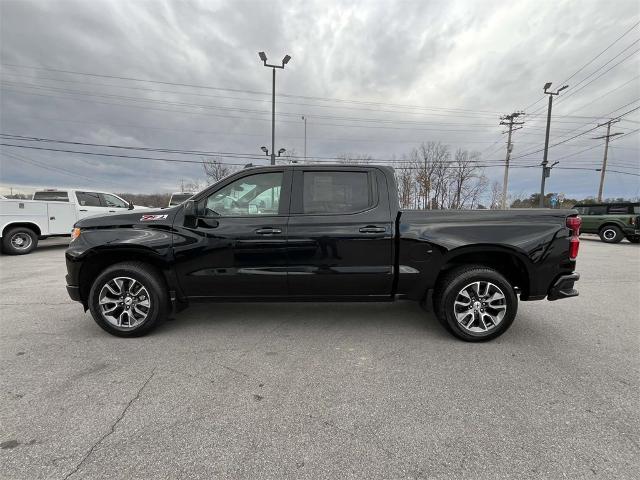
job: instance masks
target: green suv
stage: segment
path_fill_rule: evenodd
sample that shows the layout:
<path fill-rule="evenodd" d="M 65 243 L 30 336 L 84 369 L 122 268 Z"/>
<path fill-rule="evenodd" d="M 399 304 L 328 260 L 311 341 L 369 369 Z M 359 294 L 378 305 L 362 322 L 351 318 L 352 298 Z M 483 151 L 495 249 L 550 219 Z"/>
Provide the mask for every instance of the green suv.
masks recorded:
<path fill-rule="evenodd" d="M 640 243 L 640 203 L 628 203 L 620 203 L 576 204 L 573 208 L 577 210 L 582 218 L 581 233 L 589 233 L 598 234 L 603 242 L 610 243 L 619 243 L 625 236 L 631 243 Z"/>

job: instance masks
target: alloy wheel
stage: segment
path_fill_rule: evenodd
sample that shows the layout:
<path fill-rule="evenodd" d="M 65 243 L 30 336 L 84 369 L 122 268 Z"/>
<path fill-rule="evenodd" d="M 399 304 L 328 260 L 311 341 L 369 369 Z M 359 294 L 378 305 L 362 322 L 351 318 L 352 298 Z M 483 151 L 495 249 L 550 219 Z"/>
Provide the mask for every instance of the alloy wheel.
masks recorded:
<path fill-rule="evenodd" d="M 454 302 L 453 308 L 455 317 L 460 326 L 469 332 L 475 334 L 485 334 L 496 328 L 502 321 L 507 311 L 507 300 L 502 290 L 496 285 L 487 281 L 477 281 L 467 285 L 459 291 Z"/>
<path fill-rule="evenodd" d="M 146 320 L 151 308 L 151 299 L 146 287 L 138 281 L 129 277 L 117 277 L 108 281 L 102 288 L 99 293 L 98 302 L 102 315 L 110 324 L 119 329 L 124 330 L 130 330 L 135 328 L 141 324 Z"/>

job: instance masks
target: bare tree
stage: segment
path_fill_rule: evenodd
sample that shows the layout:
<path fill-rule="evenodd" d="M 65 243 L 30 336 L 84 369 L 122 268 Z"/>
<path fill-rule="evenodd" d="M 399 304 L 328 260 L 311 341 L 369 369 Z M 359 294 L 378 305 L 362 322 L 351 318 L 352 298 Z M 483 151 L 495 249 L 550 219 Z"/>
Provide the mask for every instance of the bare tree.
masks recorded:
<path fill-rule="evenodd" d="M 187 192 L 198 192 L 202 190 L 203 189 L 203 185 L 199 182 L 197 180 L 193 180 L 193 181 L 186 183 L 182 184 L 181 186 L 182 191 Z"/>
<path fill-rule="evenodd" d="M 354 165 L 362 164 L 366 164 L 372 162 L 372 158 L 369 154 L 348 153 L 344 153 L 337 156 L 339 163 L 348 164 L 356 164 Z"/>
<path fill-rule="evenodd" d="M 235 169 L 228 165 L 222 162 L 221 157 L 207 157 L 203 158 L 202 163 L 205 175 L 206 175 L 208 184 L 216 183 L 223 178 L 229 175 L 235 171 Z"/>
<path fill-rule="evenodd" d="M 501 184 L 497 181 L 494 181 L 491 186 L 490 196 L 489 209 L 499 209 L 500 207 L 503 193 Z"/>
<path fill-rule="evenodd" d="M 415 186 L 416 185 L 415 178 L 415 171 L 409 164 L 405 162 L 400 167 L 395 169 L 396 179 L 398 187 L 399 203 L 402 208 L 411 208 L 413 201 Z"/>

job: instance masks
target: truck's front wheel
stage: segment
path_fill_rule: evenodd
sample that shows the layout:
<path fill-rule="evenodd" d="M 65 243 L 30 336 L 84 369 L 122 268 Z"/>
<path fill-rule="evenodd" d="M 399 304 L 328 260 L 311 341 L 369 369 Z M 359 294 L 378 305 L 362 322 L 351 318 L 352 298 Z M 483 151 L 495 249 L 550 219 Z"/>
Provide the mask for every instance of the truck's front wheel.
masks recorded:
<path fill-rule="evenodd" d="M 132 337 L 144 335 L 166 318 L 168 311 L 168 293 L 160 274 L 151 267 L 143 263 L 135 262 L 124 262 L 112 266 L 103 271 L 93 282 L 89 295 L 89 308 L 94 319 L 99 326 L 111 334 L 122 337 Z"/>
<path fill-rule="evenodd" d="M 440 322 L 454 335 L 462 340 L 474 342 L 490 340 L 501 335 L 510 327 L 514 320 L 517 312 L 518 302 L 516 294 L 510 283 L 498 271 L 482 266 L 467 266 L 457 268 L 447 273 L 439 283 L 434 298 L 434 303 L 436 314 Z"/>
<path fill-rule="evenodd" d="M 8 230 L 4 235 L 2 239 L 2 250 L 4 254 L 17 255 L 28 254 L 36 248 L 38 241 L 38 236 L 34 231 L 26 227 L 16 227 Z"/>

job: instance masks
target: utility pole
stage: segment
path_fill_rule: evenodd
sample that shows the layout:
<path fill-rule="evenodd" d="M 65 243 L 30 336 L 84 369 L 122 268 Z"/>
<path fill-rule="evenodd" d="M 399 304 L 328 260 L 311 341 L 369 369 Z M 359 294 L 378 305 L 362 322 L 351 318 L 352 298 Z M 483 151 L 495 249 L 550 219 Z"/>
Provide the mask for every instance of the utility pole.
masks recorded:
<path fill-rule="evenodd" d="M 506 209 L 508 189 L 508 181 L 510 157 L 513 145 L 511 141 L 512 137 L 512 132 L 516 130 L 521 129 L 524 122 L 518 122 L 516 121 L 519 116 L 525 113 L 521 111 L 518 111 L 511 114 L 500 117 L 500 125 L 504 125 L 508 126 L 508 132 L 502 132 L 504 133 L 508 133 L 507 149 L 505 161 L 505 168 L 504 173 L 501 206 L 502 209 Z"/>
<path fill-rule="evenodd" d="M 304 159 L 306 163 L 307 155 L 307 117 L 305 116 L 303 116 L 301 117 L 304 122 Z"/>
<path fill-rule="evenodd" d="M 275 165 L 275 157 L 276 159 L 275 150 L 275 90 L 276 68 L 284 69 L 285 65 L 290 61 L 291 57 L 287 54 L 283 59 L 281 65 L 277 65 L 267 64 L 267 55 L 263 52 L 259 52 L 259 57 L 263 62 L 264 66 L 267 67 L 272 68 L 272 118 L 271 141 L 271 156 L 270 154 L 271 165 Z"/>
<path fill-rule="evenodd" d="M 552 84 L 552 82 L 547 82 L 544 86 L 544 93 L 549 95 L 546 131 L 544 153 L 543 161 L 541 165 L 543 167 L 542 172 L 541 185 L 539 203 L 539 208 L 544 208 L 544 204 L 545 186 L 546 178 L 550 176 L 551 168 L 553 167 L 548 167 L 548 150 L 550 134 L 550 127 L 552 107 L 553 100 L 553 96 L 559 95 L 559 93 L 568 87 L 568 85 L 564 85 L 555 92 L 548 91 Z"/>
<path fill-rule="evenodd" d="M 598 137 L 591 137 L 594 139 L 605 139 L 605 145 L 603 161 L 602 167 L 600 170 L 601 172 L 600 181 L 597 199 L 597 202 L 602 202 L 602 197 L 607 163 L 609 142 L 611 137 L 612 137 L 624 134 L 622 132 L 618 132 L 613 134 L 610 133 L 612 123 L 616 123 L 620 120 L 614 119 L 597 126 L 602 126 L 607 125 L 607 131 L 606 135 Z"/>

